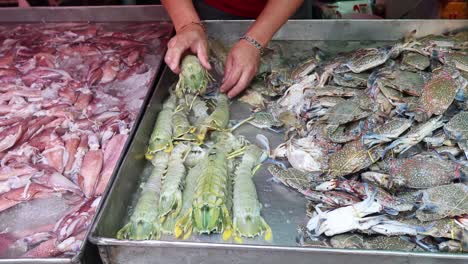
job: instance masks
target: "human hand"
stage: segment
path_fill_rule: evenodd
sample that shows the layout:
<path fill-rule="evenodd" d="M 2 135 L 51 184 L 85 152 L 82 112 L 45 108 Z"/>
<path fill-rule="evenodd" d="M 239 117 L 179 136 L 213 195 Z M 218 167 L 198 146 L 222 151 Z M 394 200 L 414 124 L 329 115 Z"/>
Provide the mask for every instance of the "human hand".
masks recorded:
<path fill-rule="evenodd" d="M 220 88 L 221 92 L 227 93 L 228 97 L 233 98 L 243 91 L 249 84 L 257 72 L 260 60 L 260 51 L 251 44 L 244 40 L 240 40 L 236 45 L 234 45 L 230 51 L 225 64 L 223 83 Z"/>
<path fill-rule="evenodd" d="M 165 57 L 165 61 L 169 68 L 175 73 L 180 73 L 180 63 L 182 55 L 188 50 L 197 55 L 198 58 L 203 67 L 210 71 L 211 67 L 208 60 L 208 50 L 207 41 L 205 33 L 203 29 L 200 25 L 196 24 L 191 24 L 186 26 L 172 38 L 168 43 L 168 50 Z"/>

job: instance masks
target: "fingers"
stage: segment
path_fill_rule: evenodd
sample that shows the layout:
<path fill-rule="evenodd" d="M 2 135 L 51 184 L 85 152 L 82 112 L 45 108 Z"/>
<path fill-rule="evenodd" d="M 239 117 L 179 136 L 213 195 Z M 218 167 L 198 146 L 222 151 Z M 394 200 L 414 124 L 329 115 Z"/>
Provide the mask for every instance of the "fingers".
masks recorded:
<path fill-rule="evenodd" d="M 169 41 L 168 45 L 168 49 L 165 58 L 165 62 L 170 69 L 176 74 L 180 73 L 180 67 L 179 67 L 182 54 L 187 48 L 185 45 L 178 43 L 176 36 Z"/>
<path fill-rule="evenodd" d="M 208 59 L 208 48 L 207 44 L 206 39 L 203 32 L 191 31 L 184 31 L 177 35 L 172 38 L 168 43 L 168 49 L 165 57 L 165 61 L 169 68 L 175 73 L 180 73 L 180 67 L 181 59 L 185 52 L 188 50 L 196 54 L 201 63 L 203 67 L 209 70 L 212 69 Z"/>
<path fill-rule="evenodd" d="M 203 67 L 208 70 L 211 70 L 211 66 L 209 62 L 208 56 L 207 45 L 202 43 L 200 43 L 197 48 L 197 50 L 196 52 L 199 60 Z"/>
<path fill-rule="evenodd" d="M 246 88 L 253 78 L 255 73 L 255 71 L 251 69 L 245 69 L 240 77 L 240 78 L 236 84 L 228 93 L 228 97 L 231 98 L 232 98 L 238 95 Z"/>
<path fill-rule="evenodd" d="M 240 67 L 234 67 L 234 65 L 233 64 L 231 71 L 227 77 L 220 88 L 220 91 L 224 93 L 230 90 L 238 81 L 242 73 L 242 68 Z"/>
<path fill-rule="evenodd" d="M 233 63 L 233 61 L 232 56 L 228 56 L 228 58 L 226 60 L 224 70 L 224 76 L 222 81 L 223 83 L 229 78 L 232 71 Z"/>

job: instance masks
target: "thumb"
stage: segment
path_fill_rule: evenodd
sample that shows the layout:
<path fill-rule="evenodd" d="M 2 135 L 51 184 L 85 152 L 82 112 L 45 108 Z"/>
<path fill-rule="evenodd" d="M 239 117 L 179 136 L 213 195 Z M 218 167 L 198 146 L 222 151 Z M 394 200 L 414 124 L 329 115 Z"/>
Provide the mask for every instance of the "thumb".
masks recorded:
<path fill-rule="evenodd" d="M 197 54 L 198 58 L 200 61 L 203 67 L 208 70 L 211 70 L 211 66 L 208 59 L 207 48 L 207 47 L 203 45 L 199 45 L 198 47 Z"/>

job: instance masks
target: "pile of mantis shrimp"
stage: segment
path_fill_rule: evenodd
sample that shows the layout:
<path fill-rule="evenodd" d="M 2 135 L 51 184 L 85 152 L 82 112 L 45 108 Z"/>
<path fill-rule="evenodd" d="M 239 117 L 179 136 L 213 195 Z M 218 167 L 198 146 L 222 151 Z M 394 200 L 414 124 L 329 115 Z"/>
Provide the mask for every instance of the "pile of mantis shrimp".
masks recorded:
<path fill-rule="evenodd" d="M 229 127 L 229 99 L 225 94 L 206 95 L 207 87 L 212 78 L 195 56 L 188 55 L 183 59 L 178 82 L 170 88 L 170 92 L 158 116 L 150 138 L 145 156 L 153 165 L 151 174 L 141 185 L 141 189 L 134 208 L 126 223 L 116 234 L 118 239 L 141 240 L 161 239 L 161 235 L 173 235 L 177 238 L 188 239 L 193 233 L 204 234 L 220 233 L 224 241 L 233 238 L 235 242 L 242 243 L 242 237 L 254 237 L 263 235 L 265 240 L 272 240 L 272 231 L 261 215 L 261 208 L 253 178 L 261 163 L 268 157 L 267 153 L 255 145 L 251 144 L 243 137 L 234 135 Z"/>

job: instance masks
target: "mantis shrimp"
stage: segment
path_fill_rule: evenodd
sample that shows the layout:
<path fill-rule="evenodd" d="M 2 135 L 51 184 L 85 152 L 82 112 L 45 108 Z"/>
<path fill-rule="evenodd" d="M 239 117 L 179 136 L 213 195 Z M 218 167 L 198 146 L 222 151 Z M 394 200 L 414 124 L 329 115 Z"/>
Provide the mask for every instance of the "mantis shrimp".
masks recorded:
<path fill-rule="evenodd" d="M 198 137 L 199 142 L 203 142 L 205 138 L 208 131 L 213 130 L 221 130 L 226 129 L 229 122 L 229 101 L 228 97 L 224 94 L 219 94 L 217 97 L 217 104 L 214 110 L 202 123 L 199 127 L 197 134 L 197 139 Z"/>
<path fill-rule="evenodd" d="M 173 138 L 176 140 L 182 140 L 191 141 L 195 140 L 195 135 L 192 133 L 195 132 L 195 128 L 191 126 L 189 121 L 188 118 L 188 110 L 186 105 L 183 104 L 186 102 L 180 102 L 183 100 L 179 100 L 179 103 L 174 112 L 172 118 L 173 134 Z"/>
<path fill-rule="evenodd" d="M 164 177 L 161 190 L 160 201 L 159 200 L 160 208 L 160 220 L 162 224 L 170 214 L 177 216 L 181 210 L 182 204 L 182 192 L 181 187 L 186 173 L 186 169 L 183 163 L 184 155 L 189 151 L 189 145 L 181 143 L 176 146 L 173 150 L 169 159 L 168 164 L 167 172 Z"/>
<path fill-rule="evenodd" d="M 176 223 L 175 232 L 176 237 L 188 237 L 193 230 L 203 233 L 222 232 L 223 234 L 222 239 L 226 240 L 230 238 L 232 234 L 232 223 L 230 215 L 230 183 L 228 159 L 234 155 L 228 153 L 235 149 L 239 144 L 236 137 L 228 132 L 221 132 L 215 136 L 215 144 L 207 153 L 204 159 L 196 166 L 200 166 L 200 176 L 197 180 L 195 185 L 191 207 L 185 213 Z"/>
<path fill-rule="evenodd" d="M 176 98 L 172 93 L 163 105 L 163 107 L 157 118 L 155 125 L 150 138 L 147 150 L 145 156 L 147 160 L 152 160 L 156 152 L 164 150 L 169 152 L 173 149 L 172 142 L 172 119 L 175 107 L 176 107 Z"/>
<path fill-rule="evenodd" d="M 191 168 L 188 173 L 186 177 L 183 195 L 182 198 L 183 204 L 182 202 L 182 207 L 181 211 L 183 215 L 187 212 L 192 209 L 192 204 L 195 192 L 195 188 L 197 181 L 201 174 L 202 168 L 204 166 L 202 163 L 198 163 L 198 164 Z M 181 225 L 179 221 L 179 223 L 173 223 L 176 218 L 175 217 L 171 217 L 167 220 L 163 226 L 170 226 L 166 229 L 171 231 L 173 230 L 176 237 L 181 237 L 186 240 L 192 233 L 192 223 L 188 221 L 186 225 Z"/>
<path fill-rule="evenodd" d="M 213 79 L 206 69 L 203 67 L 197 57 L 193 55 L 188 55 L 183 58 L 181 65 L 181 72 L 179 75 L 179 80 L 176 86 L 175 90 L 177 97 L 182 98 L 185 94 L 204 95 L 206 91 L 207 87 L 209 83 Z"/>
<path fill-rule="evenodd" d="M 237 167 L 234 179 L 233 202 L 233 225 L 234 239 L 238 242 L 242 242 L 241 236 L 254 237 L 265 232 L 265 240 L 271 240 L 272 236 L 272 232 L 271 229 L 264 219 L 261 217 L 260 212 L 262 206 L 258 200 L 256 189 L 252 178 L 256 171 L 259 167 L 261 162 L 267 158 L 267 155 L 255 145 L 249 145 L 246 149 L 242 157 L 241 163 Z"/>
<path fill-rule="evenodd" d="M 154 167 L 151 174 L 142 187 L 141 193 L 134 210 L 127 224 L 123 228 L 119 230 L 116 237 L 120 239 L 140 240 L 157 239 L 161 236 L 161 228 L 158 220 L 159 212 L 159 198 L 161 187 L 161 182 L 162 176 L 167 167 L 169 160 L 169 154 L 163 151 L 156 153 L 153 162 Z"/>

